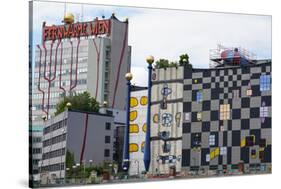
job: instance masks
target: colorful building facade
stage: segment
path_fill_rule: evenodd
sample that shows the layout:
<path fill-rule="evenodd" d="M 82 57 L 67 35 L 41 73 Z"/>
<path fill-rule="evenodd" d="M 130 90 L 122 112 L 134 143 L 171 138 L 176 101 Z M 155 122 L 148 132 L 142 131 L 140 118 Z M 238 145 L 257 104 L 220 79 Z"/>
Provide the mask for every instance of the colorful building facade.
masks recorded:
<path fill-rule="evenodd" d="M 262 61 L 252 64 L 241 66 L 215 68 L 211 69 L 191 69 L 185 68 L 184 72 L 183 101 L 183 126 L 182 169 L 187 173 L 190 171 L 201 171 L 207 173 L 208 171 L 241 172 L 249 172 L 255 170 L 259 170 L 263 172 L 270 172 L 271 168 L 271 74 L 271 60 L 269 61 Z"/>
<path fill-rule="evenodd" d="M 208 69 L 194 69 L 187 67 L 183 67 L 159 69 L 155 69 L 152 74 L 152 95 L 151 118 L 151 163 L 149 171 L 152 175 L 179 174 L 184 175 L 188 175 L 199 172 L 202 175 L 218 174 L 222 172 L 225 174 L 234 174 L 255 172 L 266 173 L 271 172 L 271 147 L 272 143 L 271 136 L 271 60 L 262 60 L 244 65 L 226 65 Z"/>
<path fill-rule="evenodd" d="M 177 68 L 157 69 L 153 70 L 152 75 L 152 89 L 151 112 L 151 162 L 150 166 L 149 173 L 153 175 L 164 174 L 174 174 L 181 171 L 182 142 L 182 125 L 183 93 L 183 67 L 179 67 Z"/>
<path fill-rule="evenodd" d="M 141 175 L 144 170 L 145 170 L 144 165 L 143 159 L 144 157 L 144 145 L 146 129 L 147 104 L 148 102 L 147 95 L 147 91 L 146 89 L 136 90 L 133 89 L 131 93 L 130 104 L 130 125 L 129 134 L 130 132 L 129 141 L 129 159 L 130 163 L 129 170 L 129 175 Z"/>

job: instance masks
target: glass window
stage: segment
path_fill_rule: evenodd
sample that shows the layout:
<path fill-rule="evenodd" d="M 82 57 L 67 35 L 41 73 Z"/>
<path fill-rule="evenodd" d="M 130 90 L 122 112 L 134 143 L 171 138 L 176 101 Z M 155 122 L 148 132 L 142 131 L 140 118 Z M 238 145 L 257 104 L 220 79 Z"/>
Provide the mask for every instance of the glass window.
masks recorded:
<path fill-rule="evenodd" d="M 109 157 L 110 155 L 110 150 L 109 149 L 105 149 L 104 152 L 104 157 Z"/>
<path fill-rule="evenodd" d="M 228 104 L 223 104 L 221 105 L 220 106 L 220 120 L 229 120 L 230 118 L 230 105 Z"/>
<path fill-rule="evenodd" d="M 249 82 L 246 92 L 247 97 L 248 96 L 251 96 L 252 94 L 251 83 Z"/>
<path fill-rule="evenodd" d="M 196 101 L 198 102 L 202 102 L 203 98 L 202 90 L 198 90 L 200 91 L 197 91 L 196 96 Z"/>
<path fill-rule="evenodd" d="M 200 121 L 202 120 L 202 112 L 198 112 L 197 115 L 197 120 Z"/>
<path fill-rule="evenodd" d="M 192 142 L 191 146 L 192 148 L 196 148 L 201 147 L 201 133 L 193 133 L 191 136 Z"/>
<path fill-rule="evenodd" d="M 105 136 L 105 143 L 110 143 L 110 136 Z"/>
<path fill-rule="evenodd" d="M 111 128 L 111 123 L 110 122 L 106 122 L 105 128 L 106 130 L 110 130 Z"/>
<path fill-rule="evenodd" d="M 264 119 L 269 116 L 269 107 L 265 106 L 265 102 L 263 102 L 261 107 L 260 108 L 260 116 L 262 123 L 266 120 Z"/>
<path fill-rule="evenodd" d="M 220 155 L 226 155 L 227 153 L 227 147 L 220 147 Z"/>
<path fill-rule="evenodd" d="M 184 113 L 184 121 L 189 122 L 190 122 L 190 113 Z"/>
<path fill-rule="evenodd" d="M 270 90 L 271 86 L 271 82 L 270 79 L 271 81 L 270 75 L 261 75 L 260 78 L 260 91 L 265 91 Z"/>
<path fill-rule="evenodd" d="M 209 144 L 210 146 L 214 146 L 215 144 L 215 135 L 210 135 L 209 138 Z"/>

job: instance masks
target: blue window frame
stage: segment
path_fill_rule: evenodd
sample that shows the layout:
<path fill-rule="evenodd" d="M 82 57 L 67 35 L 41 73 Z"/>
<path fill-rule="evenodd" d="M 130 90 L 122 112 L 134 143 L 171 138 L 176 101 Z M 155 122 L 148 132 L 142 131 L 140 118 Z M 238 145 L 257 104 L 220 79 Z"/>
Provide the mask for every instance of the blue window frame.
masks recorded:
<path fill-rule="evenodd" d="M 271 89 L 271 79 L 270 75 L 261 75 L 260 78 L 260 91 L 266 91 Z"/>
<path fill-rule="evenodd" d="M 203 98 L 203 95 L 202 90 L 198 90 L 200 91 L 197 91 L 196 96 L 196 101 L 198 102 L 202 102 Z"/>

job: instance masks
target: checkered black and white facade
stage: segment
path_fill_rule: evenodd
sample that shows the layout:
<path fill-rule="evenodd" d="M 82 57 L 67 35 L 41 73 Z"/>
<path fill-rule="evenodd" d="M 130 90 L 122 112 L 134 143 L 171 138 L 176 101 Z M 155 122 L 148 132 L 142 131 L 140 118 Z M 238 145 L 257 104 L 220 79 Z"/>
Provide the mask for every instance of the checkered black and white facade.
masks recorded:
<path fill-rule="evenodd" d="M 186 173 L 198 170 L 205 172 L 212 170 L 224 170 L 228 172 L 233 172 L 237 171 L 248 172 L 252 170 L 266 172 L 271 172 L 271 94 L 271 61 L 250 65 L 230 67 L 220 67 L 209 69 L 196 69 L 184 68 L 183 91 L 183 109 L 182 142 L 182 171 Z"/>

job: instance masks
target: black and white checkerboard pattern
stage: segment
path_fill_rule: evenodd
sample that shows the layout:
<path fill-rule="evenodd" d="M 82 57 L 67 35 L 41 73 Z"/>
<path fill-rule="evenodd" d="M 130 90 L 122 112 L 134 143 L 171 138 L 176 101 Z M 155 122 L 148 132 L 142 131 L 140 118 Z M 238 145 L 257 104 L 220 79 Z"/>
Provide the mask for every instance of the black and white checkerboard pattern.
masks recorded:
<path fill-rule="evenodd" d="M 222 169 L 222 167 L 229 167 L 229 169 L 237 168 L 237 165 L 242 162 L 246 168 L 256 166 L 271 166 L 271 90 L 267 91 L 260 91 L 260 78 L 261 74 L 271 75 L 271 63 L 263 63 L 263 64 L 240 67 L 207 69 L 191 69 L 185 68 L 184 72 L 183 117 L 182 168 L 189 170 L 195 167 L 203 167 L 208 170 L 213 169 Z M 220 120 L 220 104 L 230 104 L 230 116 L 228 120 Z M 241 142 L 245 137 L 255 135 L 255 142 L 253 146 L 247 146 L 241 147 Z M 269 111 L 268 117 L 262 122 L 260 116 L 260 108 L 264 102 Z M 262 161 L 259 157 L 260 139 L 266 139 L 266 146 L 264 149 L 265 156 Z M 226 151 L 221 150 L 219 155 L 211 160 L 209 160 L 209 153 L 217 147 L 222 147 Z M 201 103 L 196 101 L 196 93 L 201 90 L 203 95 Z M 215 135 L 215 145 L 209 146 L 209 135 Z M 194 147 L 194 140 L 198 140 L 197 134 L 199 135 L 200 147 Z M 247 97 L 247 90 L 250 87 L 252 91 L 252 95 Z M 200 111 L 202 119 L 198 121 L 197 115 Z M 250 156 L 256 150 L 257 157 Z"/>

